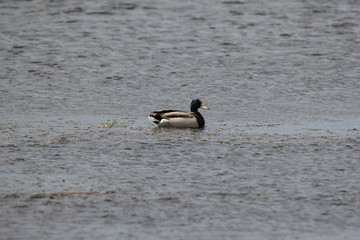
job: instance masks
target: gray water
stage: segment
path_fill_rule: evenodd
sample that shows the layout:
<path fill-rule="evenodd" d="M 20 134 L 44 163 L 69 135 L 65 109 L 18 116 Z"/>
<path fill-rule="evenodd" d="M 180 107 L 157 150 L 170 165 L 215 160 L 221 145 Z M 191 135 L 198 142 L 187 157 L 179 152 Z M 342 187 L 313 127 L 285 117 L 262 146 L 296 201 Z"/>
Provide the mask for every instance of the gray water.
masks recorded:
<path fill-rule="evenodd" d="M 68 1 L 32 0 L 26 1 L 0 1 L 0 239 L 327 239 L 360 239 L 360 4 L 357 0 L 331 1 L 260 1 L 201 1 Z M 189 110 L 190 100 L 200 98 L 211 110 L 202 112 L 207 124 L 205 130 L 159 129 L 146 118 L 150 111 L 169 108 Z"/>

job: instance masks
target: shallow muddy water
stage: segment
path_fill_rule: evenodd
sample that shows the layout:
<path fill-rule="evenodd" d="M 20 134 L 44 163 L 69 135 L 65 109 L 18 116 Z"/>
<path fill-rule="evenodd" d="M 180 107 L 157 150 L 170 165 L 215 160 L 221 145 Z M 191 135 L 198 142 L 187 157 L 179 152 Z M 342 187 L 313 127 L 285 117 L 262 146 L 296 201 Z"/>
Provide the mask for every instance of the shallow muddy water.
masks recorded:
<path fill-rule="evenodd" d="M 358 239 L 360 232 L 360 43 L 360 5 L 356 1 L 142 1 L 0 1 L 0 239 Z M 168 108 L 189 110 L 190 101 L 199 97 L 211 111 L 201 111 L 206 120 L 205 130 L 173 129 L 159 129 L 146 119 L 150 111 Z"/>

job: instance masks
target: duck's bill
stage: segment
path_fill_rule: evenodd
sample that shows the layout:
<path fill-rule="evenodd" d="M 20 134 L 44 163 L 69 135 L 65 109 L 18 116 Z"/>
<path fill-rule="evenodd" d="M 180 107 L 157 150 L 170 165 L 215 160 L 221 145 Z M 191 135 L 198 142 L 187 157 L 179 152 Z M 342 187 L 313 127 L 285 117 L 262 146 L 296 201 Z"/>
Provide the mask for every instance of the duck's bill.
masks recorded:
<path fill-rule="evenodd" d="M 200 106 L 201 109 L 209 110 L 209 108 L 202 104 Z"/>

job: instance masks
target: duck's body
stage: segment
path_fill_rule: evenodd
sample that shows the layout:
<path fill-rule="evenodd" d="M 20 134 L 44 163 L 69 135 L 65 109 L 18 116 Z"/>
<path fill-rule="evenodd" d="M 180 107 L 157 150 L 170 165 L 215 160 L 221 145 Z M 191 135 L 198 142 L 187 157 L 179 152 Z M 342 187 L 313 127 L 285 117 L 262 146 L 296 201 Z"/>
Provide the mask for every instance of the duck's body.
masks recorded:
<path fill-rule="evenodd" d="M 205 124 L 205 121 L 202 115 L 198 112 L 198 108 L 209 110 L 206 106 L 202 104 L 200 100 L 197 99 L 192 101 L 190 108 L 192 109 L 190 113 L 182 111 L 176 110 L 167 110 L 155 111 L 150 114 L 149 119 L 160 127 L 164 127 L 185 128 L 204 128 Z"/>

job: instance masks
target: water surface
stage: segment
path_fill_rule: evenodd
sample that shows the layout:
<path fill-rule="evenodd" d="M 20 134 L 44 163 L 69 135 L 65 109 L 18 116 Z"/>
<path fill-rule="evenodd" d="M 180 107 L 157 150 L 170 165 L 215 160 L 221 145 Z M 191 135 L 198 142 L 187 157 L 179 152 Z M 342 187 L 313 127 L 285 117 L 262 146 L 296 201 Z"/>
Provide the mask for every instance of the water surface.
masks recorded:
<path fill-rule="evenodd" d="M 360 174 L 359 170 L 360 62 L 360 7 L 356 1 L 185 1 L 41 1 L 0 1 L 0 200 L 0 235 L 7 239 L 268 239 L 357 239 L 360 232 Z M 199 98 L 212 110 L 202 111 L 207 124 L 204 130 L 159 129 L 145 119 L 150 111 L 167 108 L 188 110 L 192 98 Z"/>

